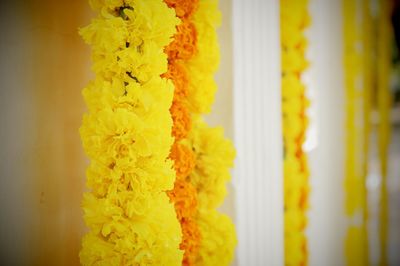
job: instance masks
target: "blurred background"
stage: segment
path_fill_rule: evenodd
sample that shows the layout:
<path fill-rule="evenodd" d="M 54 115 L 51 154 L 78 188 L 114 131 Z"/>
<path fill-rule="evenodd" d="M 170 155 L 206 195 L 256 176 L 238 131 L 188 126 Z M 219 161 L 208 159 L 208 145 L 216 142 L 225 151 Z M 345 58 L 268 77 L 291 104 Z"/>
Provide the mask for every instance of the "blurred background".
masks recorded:
<path fill-rule="evenodd" d="M 81 91 L 92 77 L 90 55 L 90 49 L 78 35 L 78 28 L 87 25 L 95 15 L 86 1 L 23 0 L 25 1 L 0 1 L 0 146 L 0 265 L 79 265 L 80 238 L 85 231 L 80 204 L 85 186 L 85 171 L 88 161 L 83 151 L 78 131 L 85 108 Z M 313 23 L 308 30 L 310 67 L 303 79 L 308 84 L 311 103 L 309 114 L 311 121 L 307 143 L 311 172 L 310 182 L 312 187 L 307 234 L 309 238 L 310 265 L 344 265 L 344 238 L 346 225 L 343 198 L 345 117 L 342 55 L 343 49 L 341 1 L 310 0 L 310 11 Z M 279 16 L 262 16 L 263 11 L 278 10 L 279 1 L 248 1 L 241 13 L 237 11 L 245 2 L 237 0 L 219 0 L 224 22 L 218 31 L 221 50 L 221 65 L 216 77 L 219 88 L 212 113 L 206 119 L 213 125 L 223 125 L 227 136 L 239 147 L 233 183 L 229 185 L 229 193 L 221 210 L 231 216 L 237 225 L 239 244 L 234 265 L 255 265 L 246 260 L 246 243 L 259 243 L 257 231 L 250 231 L 245 220 L 272 227 L 281 221 L 281 213 L 267 211 L 269 207 L 282 208 L 282 200 L 260 203 L 254 211 L 265 211 L 268 225 L 254 216 L 243 217 L 243 211 L 253 195 L 251 187 L 245 187 L 243 182 L 254 185 L 252 173 L 276 183 L 282 179 L 282 172 L 264 173 L 242 171 L 244 165 L 251 165 L 245 155 L 253 152 L 251 145 L 243 152 L 240 136 L 255 129 L 240 127 L 243 117 L 235 116 L 239 111 L 251 107 L 237 102 L 238 90 L 247 91 L 251 95 L 252 88 L 248 82 L 237 83 L 237 77 L 253 64 L 251 60 L 240 66 L 236 63 L 248 55 L 240 52 L 241 42 L 245 44 L 252 42 L 252 34 L 266 35 L 265 47 L 271 47 L 269 42 L 279 44 Z M 393 98 L 390 120 L 392 128 L 389 153 L 387 182 L 389 209 L 389 233 L 387 250 L 389 265 L 400 265 L 400 57 L 397 43 L 393 41 L 393 55 L 390 88 Z M 379 243 L 381 175 L 377 136 L 379 114 L 374 105 L 371 116 L 371 129 L 368 171 L 365 185 L 368 191 L 368 209 L 369 255 L 371 265 L 378 265 L 382 254 Z M 260 247 L 253 257 L 259 257 L 263 265 L 273 265 L 263 258 L 282 255 L 282 248 L 275 244 L 283 239 L 279 234 L 267 242 L 274 248 Z M 270 73 L 257 72 L 249 74 L 263 82 L 257 83 L 262 89 L 280 91 L 279 82 L 269 78 Z M 275 165 L 276 160 L 281 161 L 281 152 L 267 145 L 259 163 Z M 273 130 L 275 138 L 281 136 L 280 124 L 272 124 L 268 117 L 257 117 L 254 123 L 266 123 L 265 132 Z M 280 108 L 273 105 L 274 97 L 265 99 L 266 112 L 280 118 Z M 400 38 L 399 10 L 395 9 L 393 20 L 397 40 Z M 256 13 L 253 24 L 239 26 L 239 22 Z M 276 77 L 280 76 L 279 63 L 264 60 L 263 64 L 276 65 Z M 280 50 L 271 50 L 274 59 L 279 60 Z M 257 24 L 258 20 L 265 20 L 267 28 Z M 282 196 L 283 191 L 276 191 L 278 198 Z M 253 29 L 249 34 L 247 26 Z M 254 152 L 261 147 L 254 146 Z"/>
<path fill-rule="evenodd" d="M 1 243 L 1 265 L 79 265 L 78 254 L 80 247 L 80 241 L 84 228 L 80 205 L 85 182 L 85 167 L 88 163 L 81 147 L 78 131 L 85 108 L 81 94 L 81 90 L 91 78 L 89 47 L 83 43 L 77 32 L 78 27 L 88 24 L 93 15 L 85 1 L 1 1 L 0 14 L 0 28 L 3 34 L 0 51 L 1 57 L 1 88 L 0 92 L 1 110 L 0 121 L 1 149 L 0 153 L 1 199 L 0 233 Z"/>

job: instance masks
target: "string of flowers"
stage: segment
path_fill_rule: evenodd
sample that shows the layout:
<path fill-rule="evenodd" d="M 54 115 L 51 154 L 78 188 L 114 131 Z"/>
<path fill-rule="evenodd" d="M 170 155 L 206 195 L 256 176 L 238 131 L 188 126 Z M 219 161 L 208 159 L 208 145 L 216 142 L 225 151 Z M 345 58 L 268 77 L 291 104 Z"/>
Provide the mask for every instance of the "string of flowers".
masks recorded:
<path fill-rule="evenodd" d="M 165 192 L 173 188 L 175 177 L 172 160 L 168 159 L 173 141 L 171 134 L 172 120 L 169 111 L 173 96 L 173 85 L 171 81 L 160 76 L 167 71 L 167 56 L 164 52 L 164 47 L 169 44 L 179 22 L 173 9 L 169 8 L 162 0 L 91 0 L 90 4 L 94 10 L 98 11 L 98 16 L 86 27 L 79 30 L 82 37 L 92 48 L 93 70 L 96 76 L 82 92 L 89 110 L 84 116 L 80 132 L 84 148 L 91 161 L 87 171 L 87 185 L 90 191 L 85 193 L 83 200 L 84 220 L 90 231 L 83 237 L 80 260 L 83 265 L 178 265 L 182 263 L 183 253 L 179 248 L 182 237 L 181 229 L 174 208 Z"/>
<path fill-rule="evenodd" d="M 191 22 L 193 13 L 197 11 L 198 4 L 198 0 L 165 0 L 166 4 L 170 7 L 175 9 L 177 16 L 181 19 L 181 23 L 177 27 L 177 32 L 174 37 L 174 41 L 165 48 L 168 55 L 168 71 L 164 76 L 172 80 L 175 86 L 174 97 L 170 111 L 173 121 L 172 135 L 174 136 L 175 140 L 171 150 L 170 158 L 173 160 L 177 178 L 175 182 L 174 189 L 168 193 L 170 199 L 174 202 L 177 215 L 181 225 L 183 238 L 180 247 L 184 252 L 182 265 L 194 265 L 199 249 L 201 237 L 199 228 L 196 221 L 195 216 L 197 212 L 197 192 L 195 188 L 187 178 L 195 167 L 195 158 L 194 153 L 185 142 L 191 127 L 191 117 L 187 101 L 188 94 L 189 78 L 183 66 L 192 58 L 197 51 L 197 33 L 194 24 Z"/>
<path fill-rule="evenodd" d="M 225 265 L 229 265 L 233 258 L 234 249 L 237 243 L 234 225 L 228 216 L 217 211 L 216 208 L 222 203 L 227 192 L 225 185 L 231 178 L 229 170 L 233 165 L 233 161 L 235 154 L 233 146 L 230 140 L 224 138 L 222 127 L 211 128 L 203 121 L 201 117 L 196 117 L 193 124 L 193 129 L 189 135 L 190 145 L 195 152 L 196 160 L 196 167 L 189 177 L 189 179 L 196 188 L 198 195 L 198 210 L 196 218 L 202 236 L 199 253 L 196 259 L 196 265 L 212 266 Z"/>
<path fill-rule="evenodd" d="M 303 32 L 310 23 L 310 17 L 307 10 L 308 0 L 281 0 L 280 4 L 282 61 L 282 101 L 283 123 L 284 157 L 284 204 L 285 208 L 284 217 L 284 231 L 285 265 L 306 265 L 308 260 L 307 241 L 304 231 L 307 224 L 306 211 L 308 207 L 308 203 L 309 185 L 308 181 L 309 173 L 307 157 L 303 149 L 303 145 L 308 124 L 308 119 L 306 115 L 306 110 L 308 105 L 308 101 L 305 95 L 306 89 L 301 79 L 302 74 L 308 65 L 305 55 L 307 44 L 307 40 Z"/>
<path fill-rule="evenodd" d="M 387 251 L 388 231 L 388 218 L 389 214 L 388 201 L 387 178 L 388 158 L 388 149 L 390 141 L 391 128 L 390 115 L 392 101 L 389 78 L 390 80 L 392 54 L 391 54 L 393 42 L 393 31 L 390 18 L 393 7 L 393 1 L 381 0 L 379 4 L 378 31 L 377 63 L 378 67 L 377 92 L 377 103 L 379 115 L 378 136 L 379 155 L 380 159 L 382 180 L 381 181 L 380 217 L 380 248 L 381 252 L 380 261 L 380 265 L 383 266 L 388 265 Z"/>
<path fill-rule="evenodd" d="M 373 80 L 372 65 L 372 33 L 371 20 L 368 0 L 359 1 L 355 0 L 343 1 L 344 27 L 344 56 L 345 90 L 346 114 L 345 185 L 345 210 L 348 217 L 348 227 L 345 242 L 345 252 L 347 265 L 369 265 L 368 255 L 367 214 L 367 205 L 365 181 L 367 170 L 367 160 L 369 141 L 370 123 L 371 95 Z"/>
<path fill-rule="evenodd" d="M 221 127 L 212 128 L 203 121 L 202 114 L 210 112 L 217 87 L 213 76 L 219 66 L 219 49 L 216 29 L 220 23 L 220 14 L 217 0 L 199 0 L 198 10 L 193 14 L 192 21 L 197 33 L 197 53 L 183 65 L 189 77 L 188 104 L 189 109 L 192 114 L 192 126 L 186 143 L 195 154 L 195 167 L 187 179 L 195 187 L 198 197 L 198 206 L 196 216 L 196 221 L 199 227 L 201 235 L 201 240 L 198 253 L 195 260 L 195 265 L 216 266 L 229 265 L 233 258 L 234 249 L 237 243 L 234 225 L 228 216 L 218 212 L 216 208 L 222 203 L 226 194 L 226 184 L 231 178 L 229 170 L 233 165 L 235 152 L 231 141 L 225 138 Z"/>

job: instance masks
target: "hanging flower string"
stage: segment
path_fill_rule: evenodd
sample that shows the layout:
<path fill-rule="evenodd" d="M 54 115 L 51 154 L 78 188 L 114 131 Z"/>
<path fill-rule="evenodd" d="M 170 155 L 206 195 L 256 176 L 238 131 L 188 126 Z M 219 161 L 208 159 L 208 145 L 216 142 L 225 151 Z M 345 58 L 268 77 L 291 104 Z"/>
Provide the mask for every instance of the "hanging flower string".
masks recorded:
<path fill-rule="evenodd" d="M 168 56 L 168 72 L 163 76 L 172 80 L 175 86 L 173 102 L 170 111 L 173 121 L 172 133 L 175 139 L 175 141 L 172 147 L 170 157 L 173 160 L 177 178 L 175 182 L 174 189 L 168 193 L 170 199 L 174 202 L 177 215 L 181 225 L 183 237 L 180 247 L 184 252 L 182 265 L 194 265 L 196 257 L 198 253 L 201 238 L 199 228 L 195 219 L 197 211 L 197 192 L 193 185 L 187 179 L 195 166 L 195 158 L 194 153 L 185 142 L 191 127 L 191 115 L 188 107 L 189 77 L 184 66 L 197 52 L 197 33 L 194 25 L 191 20 L 193 14 L 196 10 L 198 5 L 198 1 L 190 0 L 165 0 L 166 4 L 170 7 L 175 9 L 177 16 L 181 19 L 181 23 L 177 27 L 177 32 L 174 36 L 174 41 L 169 44 L 165 50 Z"/>
<path fill-rule="evenodd" d="M 377 107 L 379 114 L 378 137 L 378 152 L 380 160 L 382 181 L 381 182 L 380 215 L 380 248 L 381 252 L 380 261 L 380 265 L 383 266 L 388 265 L 388 258 L 387 254 L 388 250 L 388 237 L 389 233 L 388 222 L 389 217 L 388 198 L 387 180 L 388 162 L 388 152 L 391 135 L 391 128 L 390 113 L 392 106 L 392 98 L 390 90 L 390 79 L 392 59 L 392 46 L 394 41 L 393 30 L 391 22 L 391 14 L 393 11 L 393 1 L 381 0 L 379 2 L 378 30 L 377 63 L 378 68 L 377 91 Z"/>
<path fill-rule="evenodd" d="M 80 29 L 81 36 L 92 48 L 93 70 L 96 76 L 82 92 L 89 110 L 85 115 L 80 132 L 84 148 L 91 161 L 87 173 L 87 185 L 90 191 L 85 193 L 83 201 L 84 219 L 90 231 L 83 237 L 80 258 L 82 265 L 181 265 L 184 253 L 179 248 L 182 237 L 181 229 L 175 210 L 166 193 L 174 187 L 175 173 L 172 160 L 168 159 L 173 141 L 171 133 L 172 121 L 169 111 L 172 101 L 174 88 L 171 80 L 159 77 L 167 71 L 168 63 L 164 48 L 169 44 L 179 22 L 173 9 L 169 8 L 162 0 L 137 1 L 133 0 L 117 0 L 111 1 L 93 0 L 89 2 L 98 15 L 87 27 Z"/>
<path fill-rule="evenodd" d="M 228 216 L 218 212 L 216 208 L 221 205 L 226 195 L 226 184 L 231 178 L 230 169 L 233 165 L 235 152 L 231 141 L 225 138 L 221 127 L 211 128 L 202 119 L 202 114 L 210 112 L 217 88 L 214 78 L 214 75 L 218 68 L 220 56 L 216 29 L 220 23 L 220 14 L 217 0 L 199 0 L 199 6 L 192 19 L 197 33 L 197 52 L 184 66 L 189 77 L 188 105 L 192 115 L 192 126 L 188 138 L 187 144 L 195 154 L 195 166 L 188 179 L 197 191 L 198 199 L 198 205 L 196 219 L 201 235 L 201 240 L 198 254 L 195 261 L 196 265 L 212 266 L 229 265 L 233 259 L 234 249 L 237 243 L 234 225 Z"/>
<path fill-rule="evenodd" d="M 284 204 L 285 208 L 284 219 L 285 265 L 307 265 L 308 256 L 306 236 L 304 231 L 307 224 L 306 211 L 308 207 L 308 203 L 309 185 L 308 181 L 309 173 L 307 157 L 303 149 L 303 145 L 308 124 L 308 119 L 306 115 L 306 109 L 308 105 L 308 101 L 305 95 L 306 89 L 301 79 L 302 74 L 308 66 L 305 54 L 307 43 L 304 33 L 305 28 L 309 25 L 310 19 L 307 8 L 308 4 L 308 0 L 281 0 L 281 36 L 282 58 L 282 101 L 283 123 L 284 157 Z"/>
<path fill-rule="evenodd" d="M 220 20 L 220 16 L 217 6 L 217 1 L 211 0 L 190 1 L 186 0 L 166 0 L 167 4 L 175 9 L 182 22 L 178 27 L 178 32 L 175 36 L 175 41 L 168 46 L 166 50 L 169 56 L 169 71 L 165 76 L 172 79 L 175 85 L 175 91 L 174 102 L 170 110 L 174 121 L 173 133 L 176 140 L 171 152 L 171 156 L 174 160 L 177 173 L 177 179 L 174 190 L 170 192 L 170 197 L 175 203 L 176 210 L 180 218 L 183 232 L 183 241 L 181 246 L 185 251 L 183 265 L 228 265 L 232 259 L 236 240 L 234 227 L 228 216 L 219 213 L 214 209 L 221 204 L 226 194 L 226 182 L 230 180 L 229 168 L 233 167 L 234 150 L 231 142 L 224 138 L 222 128 L 211 128 L 202 120 L 201 115 L 210 111 L 217 87 L 213 76 L 218 67 L 219 61 L 219 50 L 216 29 Z"/>
<path fill-rule="evenodd" d="M 211 128 L 203 121 L 201 117 L 196 117 L 193 124 L 193 128 L 190 134 L 190 145 L 195 152 L 196 160 L 196 167 L 189 177 L 189 179 L 197 190 L 199 203 L 196 219 L 199 226 L 202 238 L 201 239 L 199 255 L 196 260 L 196 265 L 229 265 L 233 258 L 234 248 L 237 242 L 234 226 L 232 222 L 228 216 L 218 212 L 216 208 L 221 205 L 226 195 L 226 184 L 231 178 L 229 169 L 233 166 L 233 161 L 235 153 L 232 143 L 228 139 L 224 138 L 222 127 Z"/>
<path fill-rule="evenodd" d="M 368 252 L 367 217 L 367 205 L 365 181 L 367 170 L 367 166 L 370 124 L 371 94 L 373 81 L 372 64 L 372 57 L 373 51 L 371 46 L 373 33 L 369 8 L 369 1 L 365 0 L 361 1 L 352 0 L 350 1 L 343 1 L 344 27 L 344 60 L 346 115 L 346 121 L 345 188 L 345 210 L 348 217 L 348 225 L 345 243 L 345 256 L 347 265 L 368 265 Z"/>

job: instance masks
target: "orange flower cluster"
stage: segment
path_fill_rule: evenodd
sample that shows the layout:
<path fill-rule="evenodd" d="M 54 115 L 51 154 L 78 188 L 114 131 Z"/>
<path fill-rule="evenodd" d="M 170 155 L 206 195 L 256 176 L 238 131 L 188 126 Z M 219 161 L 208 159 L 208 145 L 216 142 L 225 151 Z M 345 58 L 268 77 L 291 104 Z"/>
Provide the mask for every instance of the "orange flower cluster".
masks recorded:
<path fill-rule="evenodd" d="M 195 166 L 195 156 L 192 150 L 190 149 L 185 145 L 178 142 L 176 142 L 172 147 L 170 157 L 174 162 L 174 166 L 176 173 L 177 179 L 181 179 L 184 180 L 191 173 Z"/>
<path fill-rule="evenodd" d="M 183 19 L 189 20 L 198 7 L 198 0 L 165 0 L 165 2 L 170 8 L 174 8 L 177 16 L 183 20 L 185 20 Z"/>
<path fill-rule="evenodd" d="M 191 128 L 191 115 L 189 111 L 187 99 L 188 93 L 189 79 L 184 66 L 185 63 L 192 58 L 197 51 L 196 45 L 197 41 L 197 33 L 194 25 L 191 21 L 191 17 L 198 5 L 198 0 L 165 0 L 165 2 L 170 8 L 174 8 L 177 16 L 181 19 L 181 23 L 177 27 L 177 32 L 172 43 L 164 49 L 168 57 L 168 72 L 163 76 L 172 80 L 175 87 L 173 102 L 170 111 L 173 121 L 172 135 L 176 138 L 171 150 L 170 157 L 174 162 L 174 166 L 176 173 L 176 178 L 174 189 L 168 193 L 171 200 L 174 203 L 176 212 L 181 225 L 183 237 L 180 249 L 184 251 L 183 265 L 193 265 L 199 250 L 201 236 L 200 231 L 195 219 L 197 211 L 197 192 L 195 188 L 187 179 L 195 166 L 195 157 L 193 151 L 185 145 L 185 141 Z"/>
<path fill-rule="evenodd" d="M 173 121 L 172 134 L 175 138 L 175 143 L 179 142 L 178 141 L 186 138 L 191 127 L 191 122 L 190 113 L 188 108 L 186 99 L 188 95 L 188 87 L 189 81 L 185 69 L 181 66 L 179 61 L 169 60 L 168 71 L 164 76 L 164 77 L 172 80 L 175 88 L 173 101 L 171 106 L 170 111 Z"/>

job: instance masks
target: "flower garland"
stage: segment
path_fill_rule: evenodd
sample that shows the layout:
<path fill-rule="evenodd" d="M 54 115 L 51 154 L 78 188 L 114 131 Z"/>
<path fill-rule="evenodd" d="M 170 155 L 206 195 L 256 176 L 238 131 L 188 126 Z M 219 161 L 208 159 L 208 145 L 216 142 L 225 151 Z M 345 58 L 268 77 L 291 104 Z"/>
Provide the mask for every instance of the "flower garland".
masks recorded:
<path fill-rule="evenodd" d="M 166 4 L 170 7 L 175 9 L 177 16 L 181 19 L 181 23 L 177 27 L 177 32 L 174 37 L 174 41 L 165 48 L 168 55 L 168 71 L 164 76 L 170 79 L 174 82 L 175 88 L 173 101 L 170 111 L 173 121 L 172 135 L 176 138 L 172 147 L 170 157 L 173 160 L 177 178 L 175 182 L 174 189 L 167 194 L 174 203 L 176 212 L 182 228 L 183 239 L 180 248 L 185 252 L 182 265 L 193 265 L 198 254 L 201 238 L 200 231 L 195 218 L 197 211 L 197 192 L 195 188 L 187 178 L 195 167 L 195 158 L 194 153 L 188 146 L 185 141 L 191 128 L 191 118 L 188 106 L 188 90 L 189 78 L 183 66 L 192 58 L 197 51 L 197 33 L 194 24 L 191 22 L 193 13 L 197 10 L 198 0 L 165 0 Z"/>
<path fill-rule="evenodd" d="M 308 101 L 305 95 L 305 87 L 301 80 L 301 76 L 308 65 L 305 55 L 307 43 L 304 33 L 305 28 L 310 24 L 310 17 L 307 10 L 308 0 L 281 0 L 281 36 L 282 58 L 282 101 L 283 123 L 284 157 L 284 203 L 285 207 L 284 222 L 285 262 L 286 265 L 306 265 L 308 256 L 306 237 L 304 231 L 307 223 L 306 212 L 308 205 L 309 184 L 308 183 L 309 172 L 307 158 L 302 146 L 305 140 L 305 136 L 308 123 L 308 119 L 306 115 L 306 109 L 308 105 Z"/>
<path fill-rule="evenodd" d="M 367 206 L 365 180 L 367 171 L 367 163 L 370 125 L 371 94 L 373 81 L 372 64 L 372 55 L 371 38 L 372 34 L 371 19 L 367 0 L 359 1 L 355 0 L 347 1 L 343 1 L 344 27 L 344 62 L 345 78 L 346 112 L 346 154 L 345 159 L 346 163 L 345 188 L 345 210 L 348 217 L 349 226 L 348 227 L 345 245 L 345 252 L 347 265 L 368 265 L 368 238 L 366 226 L 367 220 Z"/>
<path fill-rule="evenodd" d="M 378 68 L 377 97 L 378 101 L 377 103 L 379 115 L 378 136 L 379 154 L 381 166 L 381 172 L 382 180 L 381 184 L 380 215 L 380 248 L 381 250 L 380 265 L 388 265 L 387 251 L 388 225 L 389 210 L 388 205 L 387 177 L 388 149 L 390 141 L 391 125 L 390 118 L 390 114 L 392 102 L 389 80 L 390 78 L 392 54 L 391 54 L 393 42 L 393 31 L 390 18 L 393 7 L 393 2 L 382 0 L 379 2 L 378 35 L 378 45 L 377 62 Z"/>
<path fill-rule="evenodd" d="M 193 124 L 193 129 L 189 137 L 189 144 L 195 152 L 196 160 L 196 165 L 193 171 L 189 177 L 190 182 L 193 184 L 197 191 L 198 197 L 198 204 L 197 221 L 202 236 L 199 253 L 195 264 L 207 266 L 210 265 L 229 265 L 233 257 L 234 248 L 237 243 L 234 226 L 228 216 L 220 213 L 215 209 L 223 202 L 226 192 L 226 184 L 231 178 L 229 170 L 233 165 L 233 161 L 235 154 L 233 146 L 230 140 L 224 138 L 223 131 L 221 127 L 210 128 L 200 117 L 196 117 Z"/>
<path fill-rule="evenodd" d="M 217 87 L 213 76 L 219 66 L 219 50 L 216 29 L 220 22 L 220 17 L 217 0 L 199 0 L 199 6 L 192 19 L 194 25 L 197 32 L 197 52 L 184 66 L 189 77 L 188 98 L 188 106 L 192 114 L 192 126 L 188 136 L 187 144 L 195 154 L 195 166 L 188 179 L 195 188 L 198 196 L 198 205 L 196 219 L 201 235 L 201 240 L 198 254 L 195 260 L 195 265 L 216 266 L 227 265 L 231 262 L 237 241 L 234 226 L 229 217 L 215 210 L 221 204 L 226 194 L 226 189 L 225 185 L 231 178 L 229 170 L 233 165 L 235 153 L 231 140 L 224 139 L 222 127 L 211 128 L 201 119 L 201 114 L 210 111 Z"/>
<path fill-rule="evenodd" d="M 92 47 L 93 69 L 96 75 L 94 80 L 82 91 L 89 111 L 84 117 L 80 132 L 84 148 L 91 161 L 87 174 L 87 185 L 91 191 L 84 194 L 83 205 L 85 222 L 90 230 L 83 238 L 80 258 L 82 265 L 181 265 L 183 253 L 179 248 L 182 233 L 174 208 L 165 191 L 173 189 L 175 174 L 172 161 L 168 158 L 173 140 L 171 133 L 172 121 L 169 111 L 173 96 L 173 83 L 159 76 L 167 71 L 167 56 L 164 52 L 164 47 L 169 44 L 179 22 L 173 9 L 168 8 L 162 0 L 91 0 L 90 5 L 100 13 L 88 26 L 79 31 L 85 41 Z"/>
<path fill-rule="evenodd" d="M 234 151 L 230 142 L 224 139 L 222 128 L 209 128 L 200 117 L 201 113 L 210 110 L 216 88 L 213 75 L 218 66 L 219 54 L 215 29 L 218 24 L 219 18 L 216 1 L 165 0 L 167 4 L 175 9 L 182 22 L 177 28 L 175 39 L 166 49 L 169 61 L 169 71 L 164 75 L 174 81 L 175 89 L 173 104 L 170 110 L 174 121 L 173 133 L 175 140 L 170 156 L 174 160 L 177 173 L 177 179 L 174 190 L 169 193 L 170 197 L 175 203 L 175 208 L 182 227 L 183 237 L 181 247 L 185 252 L 183 265 L 228 265 L 233 256 L 233 252 L 236 241 L 233 225 L 227 216 L 219 214 L 215 209 L 223 200 L 226 193 L 225 182 L 230 179 L 229 168 L 233 165 Z"/>

